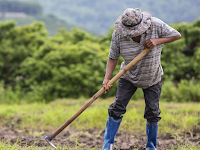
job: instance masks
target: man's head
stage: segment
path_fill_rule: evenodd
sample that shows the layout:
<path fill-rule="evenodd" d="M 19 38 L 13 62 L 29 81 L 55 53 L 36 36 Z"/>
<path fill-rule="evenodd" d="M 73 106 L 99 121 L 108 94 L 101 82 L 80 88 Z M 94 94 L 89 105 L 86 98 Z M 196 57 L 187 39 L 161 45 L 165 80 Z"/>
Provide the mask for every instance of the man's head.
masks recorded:
<path fill-rule="evenodd" d="M 147 12 L 143 12 L 139 9 L 137 8 L 135 9 L 131 8 L 127 8 L 123 13 L 123 14 L 119 16 L 115 23 L 115 29 L 117 33 L 123 36 L 131 37 L 135 37 L 140 35 L 142 34 L 150 27 L 151 23 L 151 14 Z"/>

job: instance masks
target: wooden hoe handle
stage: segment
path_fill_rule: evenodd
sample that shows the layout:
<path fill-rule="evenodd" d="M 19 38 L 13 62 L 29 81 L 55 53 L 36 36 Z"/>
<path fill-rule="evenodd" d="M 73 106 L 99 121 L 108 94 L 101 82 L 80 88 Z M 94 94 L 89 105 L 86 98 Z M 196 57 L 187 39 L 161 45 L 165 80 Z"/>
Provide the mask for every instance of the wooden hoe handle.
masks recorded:
<path fill-rule="evenodd" d="M 104 88 L 102 87 L 99 91 L 90 98 L 87 103 L 84 104 L 75 114 L 62 125 L 49 136 L 49 140 L 51 141 L 53 139 L 63 130 L 72 122 L 88 107 L 100 96 L 105 92 Z M 126 72 L 134 65 L 143 57 L 152 49 L 146 49 L 144 50 L 136 57 L 122 70 L 115 76 L 109 81 L 107 85 L 112 85 L 114 83 Z"/>

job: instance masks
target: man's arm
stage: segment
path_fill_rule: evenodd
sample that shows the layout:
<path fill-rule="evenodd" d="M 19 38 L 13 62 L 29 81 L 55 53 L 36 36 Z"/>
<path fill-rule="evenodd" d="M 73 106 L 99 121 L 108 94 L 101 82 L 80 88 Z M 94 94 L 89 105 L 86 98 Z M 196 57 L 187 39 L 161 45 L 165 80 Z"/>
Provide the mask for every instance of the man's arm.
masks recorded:
<path fill-rule="evenodd" d="M 113 85 L 107 86 L 106 87 L 107 84 L 110 80 L 113 72 L 116 66 L 118 60 L 113 59 L 109 57 L 107 62 L 106 71 L 106 72 L 103 83 L 103 88 L 105 89 L 105 93 L 107 93 L 107 92 L 112 86 Z"/>
<path fill-rule="evenodd" d="M 148 40 L 143 43 L 143 46 L 146 48 L 151 48 L 157 45 L 162 44 L 169 43 L 177 40 L 181 38 L 181 35 L 177 35 L 179 36 L 166 37 L 160 38 L 153 38 Z"/>

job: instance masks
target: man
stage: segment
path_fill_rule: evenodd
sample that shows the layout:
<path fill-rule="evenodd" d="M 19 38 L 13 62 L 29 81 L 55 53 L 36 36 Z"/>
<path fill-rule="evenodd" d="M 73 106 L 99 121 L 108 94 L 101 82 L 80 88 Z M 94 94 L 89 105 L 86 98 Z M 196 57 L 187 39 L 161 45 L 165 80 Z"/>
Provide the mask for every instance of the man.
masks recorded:
<path fill-rule="evenodd" d="M 111 150 L 113 146 L 114 142 L 114 138 L 117 132 L 124 113 L 126 112 L 126 107 L 137 88 L 142 88 L 143 90 L 145 102 L 146 103 L 144 117 L 146 120 L 146 129 L 147 139 L 146 150 L 156 150 L 158 122 L 161 118 L 159 116 L 161 112 L 159 108 L 159 101 L 162 85 L 162 81 L 161 77 L 163 74 L 163 72 L 160 61 L 160 57 L 163 44 L 172 42 L 181 38 L 180 33 L 157 18 L 151 16 L 151 14 L 147 12 L 143 12 L 139 9 L 128 8 L 124 12 L 115 22 L 115 29 L 112 36 L 111 45 L 108 59 L 107 64 L 105 77 L 103 82 L 103 86 L 105 90 L 105 94 L 113 85 L 107 86 L 107 84 L 111 78 L 113 72 L 117 63 L 118 57 L 121 55 L 125 61 L 121 65 L 121 70 L 132 60 L 141 52 L 146 48 L 152 48 L 152 50 L 138 62 L 119 79 L 115 102 L 110 105 L 108 111 L 109 114 L 106 126 L 104 137 L 104 145 L 103 150 Z"/>

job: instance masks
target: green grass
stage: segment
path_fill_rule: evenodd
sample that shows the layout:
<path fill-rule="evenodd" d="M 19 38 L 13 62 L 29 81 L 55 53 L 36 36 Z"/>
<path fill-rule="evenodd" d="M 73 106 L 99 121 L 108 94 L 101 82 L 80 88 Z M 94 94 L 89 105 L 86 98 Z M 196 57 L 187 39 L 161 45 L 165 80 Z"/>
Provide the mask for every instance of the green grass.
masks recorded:
<path fill-rule="evenodd" d="M 27 147 L 29 146 L 25 146 L 23 147 L 19 146 L 19 143 L 17 142 L 13 145 L 11 145 L 11 144 L 4 141 L 0 141 L 0 150 L 41 150 L 41 147 L 38 147 L 34 145 Z M 57 150 L 85 150 L 82 148 L 79 147 L 81 146 L 76 146 L 79 144 L 77 143 L 75 147 L 73 148 L 71 148 L 67 145 L 66 147 L 62 148 L 57 147 Z M 45 150 L 54 150 L 54 148 L 53 148 L 49 146 L 50 147 L 46 147 Z M 92 148 L 89 150 L 99 150 L 96 148 Z"/>
<path fill-rule="evenodd" d="M 11 144 L 4 141 L 0 141 L 0 150 L 41 150 L 41 148 L 33 145 L 28 147 L 27 146 L 21 147 L 20 147 L 18 142 L 17 142 L 13 145 L 9 145 Z M 189 144 L 185 143 L 187 144 L 179 145 L 177 149 L 180 150 L 200 150 L 200 147 L 196 147 L 193 145 Z M 64 148 L 61 148 L 57 147 L 58 150 L 82 150 L 84 149 L 79 147 L 81 146 L 75 146 L 74 148 L 70 148 L 68 145 Z M 53 150 L 53 148 L 51 147 L 46 147 L 45 150 Z M 91 150 L 100 150 L 97 148 L 90 148 L 92 149 L 88 149 Z M 171 150 L 175 150 L 172 146 L 171 149 Z M 77 143 L 76 145 L 78 145 Z M 136 150 L 138 150 L 137 148 Z"/>
<path fill-rule="evenodd" d="M 8 125 L 7 126 L 13 125 L 17 129 L 22 129 L 26 128 L 33 132 L 28 133 L 38 136 L 42 134 L 44 130 L 51 130 L 53 131 L 59 127 L 80 109 L 87 101 L 87 99 L 81 99 L 77 100 L 69 99 L 63 99 L 48 103 L 50 104 L 39 103 L 15 105 L 0 104 L 0 126 Z M 176 103 L 160 102 L 161 115 L 162 119 L 159 123 L 159 129 L 158 134 L 173 133 L 177 134 L 184 133 L 191 133 L 191 136 L 194 130 L 200 130 L 200 103 Z M 107 114 L 107 110 L 110 104 L 114 102 L 114 98 L 104 100 L 100 99 L 95 102 L 89 107 L 75 120 L 66 128 L 77 129 L 93 129 L 102 130 L 105 128 L 108 112 Z M 143 100 L 136 101 L 130 101 L 130 102 L 127 108 L 127 112 L 124 116 L 119 130 L 132 133 L 140 133 L 145 134 L 145 128 L 146 123 L 144 117 L 143 119 L 145 105 Z M 8 143 L 1 141 L 0 144 L 0 150 L 8 150 L 21 149 L 17 143 L 12 146 Z M 186 149 L 190 150 L 200 149 L 192 145 L 184 144 L 186 145 L 179 145 L 179 150 Z M 33 144 L 33 147 L 24 147 L 25 150 L 37 149 Z"/>
<path fill-rule="evenodd" d="M 0 141 L 0 150 L 40 150 L 40 148 L 33 145 L 33 146 L 28 147 L 24 146 L 23 148 L 19 146 L 20 145 L 16 142 L 14 145 L 10 145 L 10 143 L 7 143 L 3 141 Z M 48 150 L 47 148 L 46 150 Z"/>
<path fill-rule="evenodd" d="M 10 145 L 10 143 L 5 143 L 7 142 L 0 141 L 0 150 L 41 150 L 41 148 L 33 145 L 28 147 L 27 146 L 21 147 L 20 147 L 18 142 L 17 141 L 14 145 Z M 184 145 L 179 145 L 177 149 L 180 150 L 200 150 L 200 147 L 195 147 L 194 145 L 188 144 L 182 144 Z M 82 150 L 84 149 L 79 147 L 81 146 L 77 147 L 79 146 L 75 146 L 74 148 L 70 148 L 68 145 L 64 148 L 61 148 L 57 147 L 58 150 Z M 45 150 L 53 150 L 53 148 L 51 147 L 46 147 Z M 92 148 L 89 150 L 100 150 L 97 148 Z M 173 146 L 172 148 L 171 146 L 171 150 L 174 150 Z M 76 145 L 78 145 L 77 143 Z"/>
<path fill-rule="evenodd" d="M 7 125 L 13 125 L 17 128 L 27 128 L 35 130 L 51 130 L 55 129 L 61 125 L 66 121 L 80 109 L 88 100 L 81 99 L 83 100 L 64 99 L 58 100 L 48 104 L 41 103 L 27 104 L 16 105 L 12 105 L 0 104 L 0 116 L 1 120 L 0 124 Z M 192 132 L 196 128 L 200 129 L 200 103 L 174 103 L 160 102 L 161 115 L 162 119 L 159 123 L 159 133 L 162 134 L 170 132 L 177 133 L 188 132 Z M 104 130 L 107 118 L 107 110 L 109 106 L 114 100 L 114 98 L 104 100 L 98 100 L 95 102 L 88 108 L 74 121 L 70 124 L 69 128 L 84 129 L 88 129 L 90 128 Z M 127 108 L 127 112 L 124 116 L 123 120 L 121 124 L 120 129 L 128 132 L 136 133 L 145 133 L 145 120 L 143 117 L 144 109 L 145 105 L 143 99 L 138 101 L 131 101 Z"/>

